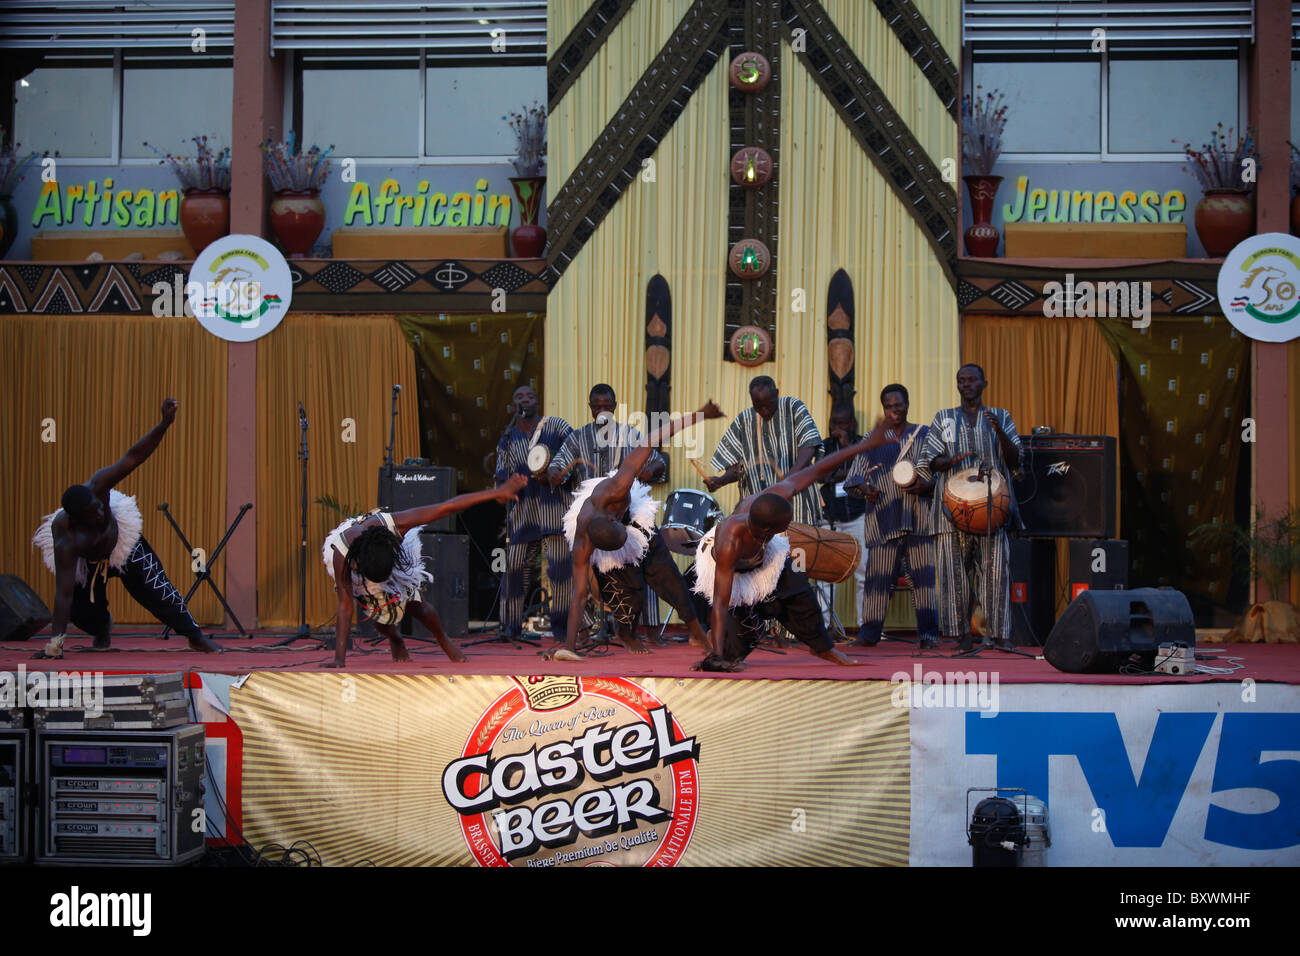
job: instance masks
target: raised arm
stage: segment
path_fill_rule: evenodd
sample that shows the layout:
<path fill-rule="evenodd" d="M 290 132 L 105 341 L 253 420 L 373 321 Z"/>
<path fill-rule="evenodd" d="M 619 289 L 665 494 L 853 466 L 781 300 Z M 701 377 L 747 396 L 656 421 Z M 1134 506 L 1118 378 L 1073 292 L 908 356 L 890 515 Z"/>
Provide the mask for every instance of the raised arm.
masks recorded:
<path fill-rule="evenodd" d="M 624 493 L 631 488 L 633 481 L 649 459 L 656 446 L 667 440 L 675 433 L 698 422 L 722 417 L 723 413 L 711 399 L 695 412 L 677 418 L 655 430 L 642 442 L 637 444 L 623 459 L 617 471 L 610 479 L 612 484 L 606 488 L 613 493 Z"/>
<path fill-rule="evenodd" d="M 884 444 L 888 439 L 883 417 L 877 421 L 875 427 L 862 441 L 834 453 L 817 462 L 812 466 L 793 473 L 780 482 L 765 489 L 763 493 L 772 493 L 790 499 L 825 477 L 831 474 L 843 463 L 863 452 Z"/>
<path fill-rule="evenodd" d="M 177 400 L 168 397 L 162 404 L 160 422 L 156 425 L 143 437 L 129 448 L 118 461 L 95 472 L 91 479 L 91 487 L 96 496 L 102 496 L 146 460 L 157 448 L 167 430 L 174 420 L 178 407 Z"/>
<path fill-rule="evenodd" d="M 527 484 L 528 476 L 521 474 L 514 474 L 496 487 L 482 491 L 462 494 L 436 504 L 409 509 L 392 514 L 398 536 L 404 536 L 410 529 L 432 523 L 447 515 L 461 511 L 485 501 L 494 500 L 501 502 L 517 499 L 518 493 Z"/>

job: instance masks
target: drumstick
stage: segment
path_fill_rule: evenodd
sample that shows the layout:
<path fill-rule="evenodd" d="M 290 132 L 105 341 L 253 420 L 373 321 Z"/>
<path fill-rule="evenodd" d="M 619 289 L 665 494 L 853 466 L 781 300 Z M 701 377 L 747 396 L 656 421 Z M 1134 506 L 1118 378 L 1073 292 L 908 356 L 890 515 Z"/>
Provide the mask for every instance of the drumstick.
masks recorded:
<path fill-rule="evenodd" d="M 698 473 L 703 480 L 707 481 L 710 476 L 705 471 L 699 463 L 697 459 L 688 457 L 688 460 Z"/>

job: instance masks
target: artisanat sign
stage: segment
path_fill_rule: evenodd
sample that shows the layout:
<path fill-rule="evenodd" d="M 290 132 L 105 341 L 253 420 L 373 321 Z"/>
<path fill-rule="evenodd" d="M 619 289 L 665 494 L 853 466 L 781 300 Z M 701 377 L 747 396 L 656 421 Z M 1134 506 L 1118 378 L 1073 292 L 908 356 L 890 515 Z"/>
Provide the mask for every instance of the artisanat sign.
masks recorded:
<path fill-rule="evenodd" d="M 1088 222 L 1115 223 L 1136 222 L 1159 223 L 1181 223 L 1188 199 L 1183 191 L 1174 189 L 1161 192 L 1151 189 L 1138 192 L 1131 190 L 1053 189 L 1031 188 L 1028 175 L 1020 175 L 1015 182 L 1015 194 L 1002 206 L 1003 222 Z"/>

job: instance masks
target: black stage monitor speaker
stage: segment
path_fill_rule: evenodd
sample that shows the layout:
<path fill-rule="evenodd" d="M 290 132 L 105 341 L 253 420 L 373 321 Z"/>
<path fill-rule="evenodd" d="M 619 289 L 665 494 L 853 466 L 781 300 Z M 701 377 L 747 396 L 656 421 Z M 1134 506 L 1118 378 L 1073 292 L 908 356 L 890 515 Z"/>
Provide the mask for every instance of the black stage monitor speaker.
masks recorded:
<path fill-rule="evenodd" d="M 1072 600 L 1085 590 L 1108 590 L 1125 589 L 1128 585 L 1128 545 L 1126 540 L 1073 539 L 1068 542 L 1069 558 L 1069 596 Z"/>
<path fill-rule="evenodd" d="M 1116 493 L 1115 482 L 1116 440 L 1110 436 L 1032 435 L 1022 437 L 1022 478 L 1014 482 L 1014 488 L 1025 529 L 1021 532 L 1028 537 L 1074 537 L 1113 538 L 1116 533 L 1115 511 Z"/>
<path fill-rule="evenodd" d="M 1057 669 L 1071 673 L 1116 673 L 1129 664 L 1151 671 L 1159 645 L 1178 644 L 1194 648 L 1196 638 L 1191 607 L 1182 592 L 1171 589 L 1142 588 L 1133 590 L 1084 590 L 1065 610 L 1052 630 L 1044 650 L 1044 657 Z"/>
<path fill-rule="evenodd" d="M 1043 539 L 1035 540 L 1013 537 L 1010 541 L 1011 604 L 1011 637 L 1014 644 L 1042 647 L 1055 621 L 1055 589 L 1056 541 Z"/>
<path fill-rule="evenodd" d="M 454 468 L 448 467 L 427 467 L 393 466 L 390 480 L 389 469 L 381 465 L 378 475 L 378 502 L 380 507 L 393 512 L 440 503 L 456 495 L 456 480 Z M 427 530 L 450 533 L 455 530 L 455 515 L 449 515 L 427 526 Z"/>
<path fill-rule="evenodd" d="M 15 575 L 0 575 L 0 641 L 17 641 L 26 640 L 46 626 L 51 621 L 51 613 L 40 598 L 26 583 L 23 579 Z"/>
<path fill-rule="evenodd" d="M 432 606 L 439 617 L 444 631 L 451 639 L 464 638 L 468 631 L 468 536 L 422 532 L 421 541 L 425 567 L 433 576 L 433 581 L 426 584 L 422 592 L 424 602 Z M 421 624 L 408 616 L 402 627 L 404 633 L 431 639 L 433 635 Z"/>

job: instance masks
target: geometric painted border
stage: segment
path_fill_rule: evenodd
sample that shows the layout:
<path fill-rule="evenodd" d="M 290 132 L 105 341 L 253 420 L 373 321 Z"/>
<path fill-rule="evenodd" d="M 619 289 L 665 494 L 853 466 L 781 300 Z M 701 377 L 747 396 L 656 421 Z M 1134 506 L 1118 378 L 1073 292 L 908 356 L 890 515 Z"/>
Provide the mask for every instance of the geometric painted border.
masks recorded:
<path fill-rule="evenodd" d="M 993 262 L 958 260 L 958 308 L 962 312 L 1044 317 L 1046 298 L 1042 289 L 1048 283 L 1065 284 L 1067 275 L 1073 275 L 1073 282 L 1151 282 L 1151 315 L 1222 315 L 1217 296 L 1218 263 L 1160 262 L 1122 267 L 1088 268 L 1075 265 L 1067 268 L 1009 265 Z"/>

